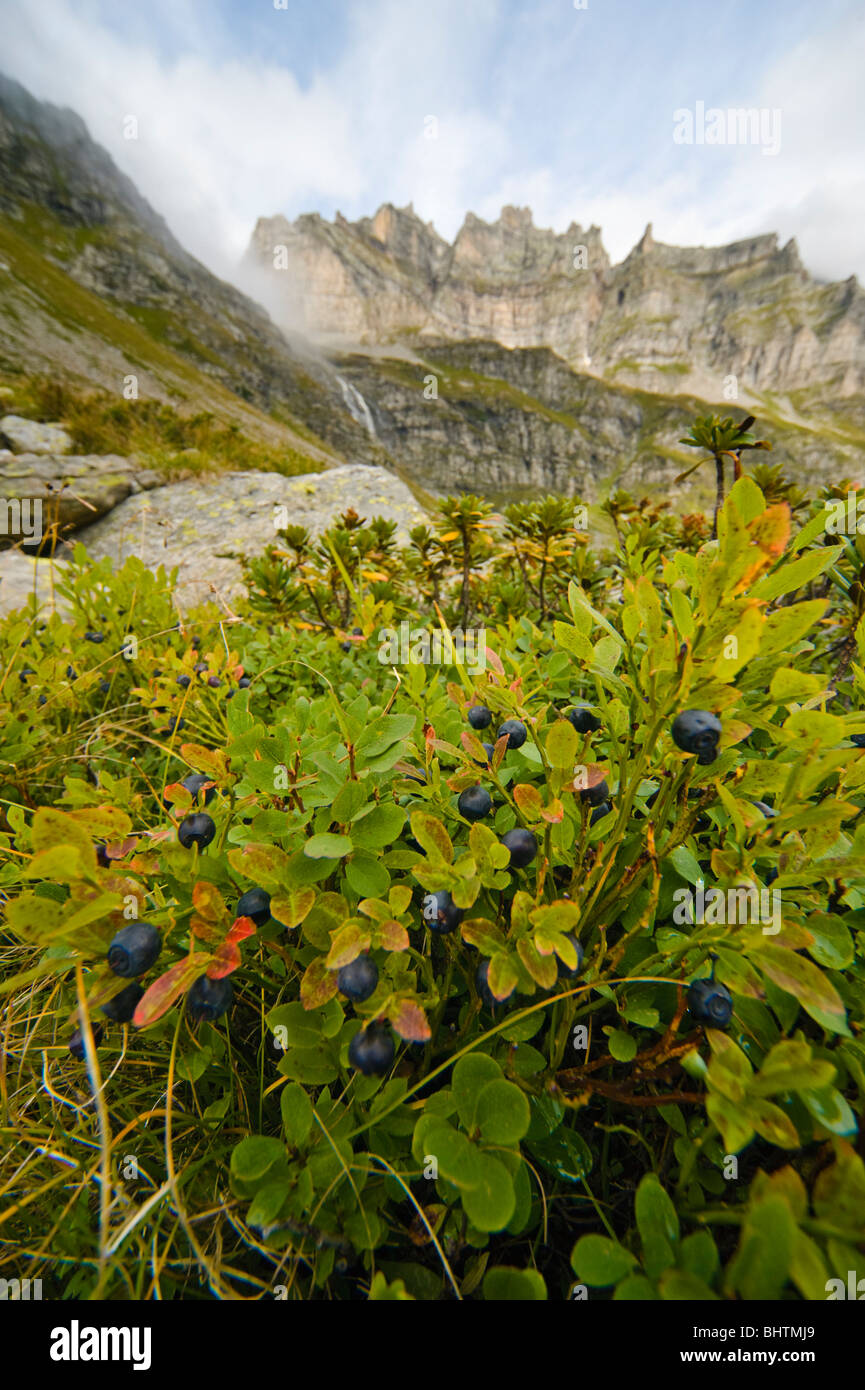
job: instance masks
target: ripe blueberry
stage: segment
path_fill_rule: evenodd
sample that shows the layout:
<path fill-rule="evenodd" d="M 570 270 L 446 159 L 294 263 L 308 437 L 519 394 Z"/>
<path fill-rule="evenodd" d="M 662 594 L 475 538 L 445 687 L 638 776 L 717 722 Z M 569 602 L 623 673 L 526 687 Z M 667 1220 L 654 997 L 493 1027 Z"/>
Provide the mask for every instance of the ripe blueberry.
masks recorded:
<path fill-rule="evenodd" d="M 178 829 L 178 839 L 183 848 L 189 848 L 194 844 L 198 845 L 199 849 L 204 849 L 214 838 L 216 827 L 211 817 L 205 813 L 194 813 L 187 816 L 181 823 Z"/>
<path fill-rule="evenodd" d="M 144 994 L 142 986 L 133 981 L 101 1007 L 101 1013 L 113 1022 L 125 1023 L 131 1021 L 137 1006 Z"/>
<path fill-rule="evenodd" d="M 271 899 L 269 894 L 259 887 L 254 887 L 243 894 L 238 900 L 236 912 L 236 917 L 248 917 L 258 926 L 264 926 L 270 919 L 271 913 L 270 909 Z"/>
<path fill-rule="evenodd" d="M 351 1064 L 364 1075 L 382 1075 L 388 1071 L 393 1062 L 395 1054 L 395 1044 L 391 1033 L 384 1026 L 373 1024 L 354 1035 L 349 1048 L 348 1057 Z"/>
<path fill-rule="evenodd" d="M 375 962 L 366 954 L 362 954 L 337 972 L 337 987 L 351 1002 L 360 1003 L 368 999 L 374 992 L 378 983 L 379 973 Z"/>
<path fill-rule="evenodd" d="M 566 712 L 565 716 L 572 724 L 577 733 L 584 734 L 595 732 L 601 728 L 601 720 L 595 715 L 590 706 L 583 702 L 579 702 Z"/>
<path fill-rule="evenodd" d="M 79 1028 L 74 1031 L 68 1042 L 68 1048 L 71 1054 L 79 1061 L 85 1060 L 85 1046 L 82 1030 Z M 94 1044 L 98 1047 L 103 1037 L 104 1030 L 101 1024 L 91 1024 Z"/>
<path fill-rule="evenodd" d="M 476 785 L 463 790 L 458 799 L 458 811 L 468 820 L 474 822 L 484 819 L 489 813 L 492 807 L 492 800 L 487 790 L 481 786 Z"/>
<path fill-rule="evenodd" d="M 501 842 L 510 852 L 510 866 L 516 868 L 522 868 L 531 863 L 537 853 L 538 845 L 536 838 L 530 831 L 522 828 L 514 828 L 503 836 Z"/>
<path fill-rule="evenodd" d="M 212 979 L 205 975 L 198 978 L 189 990 L 187 997 L 187 1015 L 194 1024 L 203 1020 L 212 1022 L 230 1008 L 233 1000 L 233 987 L 230 978 Z"/>
<path fill-rule="evenodd" d="M 444 934 L 451 932 L 458 926 L 464 915 L 463 910 L 458 908 L 453 902 L 450 893 L 443 890 L 436 893 L 428 893 L 422 901 L 421 908 L 424 921 L 432 930 Z"/>
<path fill-rule="evenodd" d="M 707 765 L 716 759 L 718 751 L 718 745 L 722 730 L 721 722 L 711 712 L 699 710 L 685 710 L 675 717 L 672 727 L 672 736 L 675 743 L 683 752 L 697 754 L 697 761 L 702 765 Z"/>
<path fill-rule="evenodd" d="M 581 801 L 593 807 L 598 807 L 609 801 L 610 794 L 608 784 L 603 780 L 593 786 L 581 788 L 579 793 Z"/>
<path fill-rule="evenodd" d="M 191 677 L 187 674 L 183 673 L 177 679 L 177 683 L 181 688 L 185 689 L 189 687 L 191 683 Z"/>
<path fill-rule="evenodd" d="M 238 687 L 242 689 L 250 688 L 251 682 L 250 678 L 244 675 L 239 679 L 238 683 Z"/>
<path fill-rule="evenodd" d="M 865 748 L 865 734 L 857 734 L 859 733 L 850 735 L 852 744 L 858 748 Z"/>
<path fill-rule="evenodd" d="M 208 683 L 209 687 L 214 688 L 219 688 L 222 684 L 222 680 L 217 676 L 213 675 L 208 678 Z"/>
<path fill-rule="evenodd" d="M 605 800 L 595 807 L 592 811 L 590 817 L 590 826 L 593 826 L 611 812 L 613 808 L 610 801 Z"/>
<path fill-rule="evenodd" d="M 113 973 L 122 978 L 132 979 L 143 974 L 153 966 L 161 951 L 161 934 L 152 924 L 137 921 L 128 924 L 117 933 L 109 946 L 107 958 L 108 964 Z"/>
<path fill-rule="evenodd" d="M 499 728 L 497 734 L 497 741 L 507 735 L 509 749 L 517 749 L 525 743 L 527 736 L 527 730 L 525 725 L 522 721 L 514 719 L 505 721 Z"/>
<path fill-rule="evenodd" d="M 490 726 L 492 719 L 491 711 L 485 705 L 476 705 L 469 708 L 467 715 L 470 726 L 476 730 L 482 730 Z"/>
<path fill-rule="evenodd" d="M 689 988 L 687 998 L 688 1008 L 697 1021 L 718 1028 L 725 1028 L 730 1021 L 733 1011 L 733 1003 L 731 995 L 724 985 L 716 982 L 713 978 L 701 978 L 693 982 Z"/>
<path fill-rule="evenodd" d="M 199 803 L 199 793 L 206 783 L 211 782 L 211 778 L 203 774 L 193 773 L 186 777 L 181 784 L 191 795 L 195 804 Z M 216 794 L 216 787 L 210 786 L 204 793 L 204 805 L 208 804 Z"/>
<path fill-rule="evenodd" d="M 100 632 L 90 631 L 86 631 L 84 634 L 84 640 L 97 644 L 104 642 L 105 638 L 105 634 Z"/>
<path fill-rule="evenodd" d="M 343 652 L 351 652 L 353 644 L 347 640 L 340 644 L 341 648 Z"/>

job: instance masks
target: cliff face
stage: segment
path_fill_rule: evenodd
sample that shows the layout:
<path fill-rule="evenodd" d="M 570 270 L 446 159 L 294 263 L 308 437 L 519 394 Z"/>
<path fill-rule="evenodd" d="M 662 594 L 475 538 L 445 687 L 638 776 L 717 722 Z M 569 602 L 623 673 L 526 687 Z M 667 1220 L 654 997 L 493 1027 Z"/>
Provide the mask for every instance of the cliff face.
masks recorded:
<path fill-rule="evenodd" d="M 706 402 L 691 396 L 651 392 L 600 379 L 574 369 L 549 348 L 507 349 L 490 340 L 455 343 L 426 341 L 411 359 L 352 353 L 335 358 L 340 374 L 369 402 L 376 436 L 407 479 L 430 492 L 476 492 L 500 502 L 519 497 L 558 493 L 595 503 L 617 485 L 639 495 L 661 495 L 687 508 L 711 506 L 715 475 L 701 469 L 686 483 L 677 487 L 674 478 L 697 460 L 693 452 L 679 442 L 696 416 L 709 410 Z M 768 430 L 774 449 L 768 460 L 781 464 L 786 474 L 815 484 L 861 474 L 861 435 L 827 434 L 790 425 L 777 418 Z"/>
<path fill-rule="evenodd" d="M 255 433 L 284 440 L 313 459 L 380 461 L 368 433 L 347 408 L 340 382 L 327 362 L 292 345 L 258 304 L 211 273 L 180 246 L 160 217 L 94 141 L 76 113 L 39 102 L 0 73 L 0 368 L 32 372 L 59 371 L 121 393 L 126 376 L 135 375 L 141 395 L 184 402 L 187 408 L 207 409 Z"/>
<path fill-rule="evenodd" d="M 679 248 L 654 242 L 651 227 L 623 263 L 611 266 L 598 228 L 573 225 L 561 235 L 534 227 L 529 209 L 504 208 L 498 221 L 487 224 L 470 213 L 451 246 L 409 208 L 384 205 L 373 218 L 351 223 L 339 215 L 332 224 L 313 214 L 290 222 L 280 216 L 258 220 L 249 249 L 248 262 L 271 273 L 276 317 L 315 336 L 342 343 L 381 344 L 432 337 L 459 340 L 488 338 L 510 348 L 548 346 L 575 368 L 649 390 L 693 391 L 710 400 L 724 401 L 725 379 L 735 375 L 740 395 L 818 390 L 818 398 L 848 397 L 865 390 L 865 294 L 855 279 L 828 285 L 815 282 L 801 264 L 794 241 L 781 248 L 773 234 L 718 248 Z"/>

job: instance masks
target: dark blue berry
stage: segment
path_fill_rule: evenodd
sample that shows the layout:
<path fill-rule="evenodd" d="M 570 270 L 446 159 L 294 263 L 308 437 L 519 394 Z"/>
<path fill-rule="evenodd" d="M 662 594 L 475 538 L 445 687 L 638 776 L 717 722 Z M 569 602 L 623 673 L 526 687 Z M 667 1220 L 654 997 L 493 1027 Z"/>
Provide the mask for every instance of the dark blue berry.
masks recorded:
<path fill-rule="evenodd" d="M 368 999 L 374 992 L 378 984 L 379 972 L 375 962 L 366 954 L 362 954 L 353 961 L 341 968 L 337 974 L 337 984 L 340 992 L 353 1002 L 360 1003 Z"/>
<path fill-rule="evenodd" d="M 141 985 L 133 981 L 101 1007 L 101 1011 L 110 1021 L 122 1023 L 130 1022 L 137 1006 L 144 994 L 144 990 Z"/>
<path fill-rule="evenodd" d="M 458 809 L 461 815 L 470 821 L 475 822 L 482 820 L 487 816 L 492 808 L 492 800 L 487 790 L 481 786 L 477 785 L 465 789 L 458 798 Z"/>
<path fill-rule="evenodd" d="M 348 1058 L 352 1066 L 365 1075 L 381 1075 L 387 1072 L 392 1064 L 395 1056 L 395 1046 L 392 1034 L 382 1025 L 372 1024 L 354 1035 L 349 1047 Z"/>
<path fill-rule="evenodd" d="M 74 1031 L 68 1042 L 68 1048 L 73 1057 L 80 1061 L 85 1060 L 85 1046 L 82 1030 L 79 1028 Z M 102 1025 L 96 1023 L 91 1025 L 94 1044 L 98 1047 L 103 1038 L 104 1032 Z"/>
<path fill-rule="evenodd" d="M 722 727 L 717 717 L 710 712 L 701 710 L 686 710 L 676 715 L 672 727 L 672 736 L 675 743 L 682 751 L 697 755 L 698 762 L 702 765 L 707 765 L 716 759 Z"/>
<path fill-rule="evenodd" d="M 214 822 L 210 816 L 205 813 L 194 813 L 187 816 L 181 823 L 178 829 L 178 839 L 183 848 L 189 848 L 194 844 L 203 849 L 210 844 L 214 837 L 216 828 Z"/>
<path fill-rule="evenodd" d="M 566 712 L 565 716 L 579 734 L 585 734 L 597 731 L 601 728 L 601 721 L 588 705 L 583 702 L 579 702 Z"/>
<path fill-rule="evenodd" d="M 122 978 L 134 978 L 143 974 L 152 967 L 160 954 L 161 946 L 161 933 L 151 924 L 139 921 L 128 924 L 116 934 L 109 947 L 107 958 L 108 964 L 113 973 Z"/>
<path fill-rule="evenodd" d="M 608 785 L 606 781 L 602 780 L 594 785 L 581 788 L 579 792 L 580 800 L 585 803 L 593 807 L 598 807 L 609 801 L 610 794 Z"/>
<path fill-rule="evenodd" d="M 502 838 L 501 842 L 508 850 L 510 854 L 510 866 L 516 868 L 523 868 L 530 864 L 537 854 L 538 844 L 535 836 L 528 830 L 521 828 L 515 828 L 505 834 Z"/>
<path fill-rule="evenodd" d="M 470 726 L 476 730 L 482 730 L 490 726 L 492 719 L 492 713 L 485 705 L 477 705 L 469 708 L 467 716 Z"/>
<path fill-rule="evenodd" d="M 101 644 L 105 639 L 105 634 L 100 632 L 92 631 L 86 631 L 84 634 L 84 640 L 88 641 L 95 644 Z"/>
<path fill-rule="evenodd" d="M 270 908 L 271 896 L 258 886 L 248 890 L 239 898 L 236 911 L 236 917 L 248 917 L 258 926 L 263 926 L 270 920 L 271 914 Z"/>
<path fill-rule="evenodd" d="M 250 678 L 244 675 L 239 679 L 238 683 L 238 687 L 242 689 L 250 688 L 251 682 Z"/>
<path fill-rule="evenodd" d="M 436 893 L 428 893 L 422 900 L 421 909 L 424 922 L 434 931 L 444 934 L 451 932 L 458 926 L 464 915 L 463 911 L 454 904 L 450 894 L 443 890 Z"/>
<path fill-rule="evenodd" d="M 527 730 L 525 725 L 522 721 L 514 719 L 505 721 L 499 728 L 497 734 L 497 741 L 503 737 L 507 736 L 509 749 L 518 749 L 525 743 L 527 736 Z"/>
<path fill-rule="evenodd" d="M 724 985 L 716 982 L 711 978 L 701 978 L 693 982 L 689 988 L 687 998 L 688 1008 L 697 1021 L 717 1028 L 725 1028 L 730 1021 L 733 1011 L 733 1002 L 730 993 Z"/>
<path fill-rule="evenodd" d="M 194 802 L 199 803 L 199 792 L 213 779 L 203 774 L 194 773 L 187 776 L 181 784 L 191 795 Z M 216 794 L 216 789 L 213 785 L 204 790 L 204 805 L 208 804 Z"/>
<path fill-rule="evenodd" d="M 193 1024 L 203 1020 L 212 1022 L 228 1010 L 233 1002 L 233 987 L 230 978 L 212 979 L 205 975 L 198 978 L 189 990 L 187 997 L 187 1016 Z"/>
<path fill-rule="evenodd" d="M 184 689 L 188 688 L 191 684 L 191 677 L 187 674 L 183 673 L 177 679 L 177 684 Z"/>
<path fill-rule="evenodd" d="M 613 809 L 611 801 L 603 801 L 592 810 L 590 817 L 590 826 L 594 826 L 599 821 L 609 814 Z"/>
<path fill-rule="evenodd" d="M 208 678 L 208 687 L 215 688 L 221 687 L 222 683 L 221 679 L 217 675 L 213 675 Z"/>

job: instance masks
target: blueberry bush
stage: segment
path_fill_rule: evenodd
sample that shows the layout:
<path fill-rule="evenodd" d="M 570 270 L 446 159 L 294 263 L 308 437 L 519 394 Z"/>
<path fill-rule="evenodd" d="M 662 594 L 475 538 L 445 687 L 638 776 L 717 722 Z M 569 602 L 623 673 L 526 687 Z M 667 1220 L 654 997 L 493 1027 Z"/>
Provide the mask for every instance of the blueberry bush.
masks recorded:
<path fill-rule="evenodd" d="M 499 517 L 479 498 L 450 499 L 402 545 L 388 523 L 347 512 L 317 539 L 293 527 L 245 565 L 249 596 L 233 621 L 206 607 L 178 616 L 171 574 L 91 562 L 80 545 L 57 587 L 65 606 L 47 618 L 31 608 L 3 620 L 0 690 L 0 1103 L 0 1264 L 43 1279 L 53 1298 L 821 1300 L 865 1273 L 865 1175 L 860 1134 L 865 1090 L 865 536 L 827 531 L 832 492 L 804 502 L 773 469 L 742 470 L 735 451 L 735 479 L 712 522 L 616 493 L 590 531 L 573 528 L 574 506 L 557 498 L 516 505 Z M 392 659 L 381 634 L 404 623 L 442 638 L 443 660 Z M 483 629 L 482 661 L 460 661 L 448 633 Z M 695 439 L 720 466 L 725 422 L 700 422 Z"/>

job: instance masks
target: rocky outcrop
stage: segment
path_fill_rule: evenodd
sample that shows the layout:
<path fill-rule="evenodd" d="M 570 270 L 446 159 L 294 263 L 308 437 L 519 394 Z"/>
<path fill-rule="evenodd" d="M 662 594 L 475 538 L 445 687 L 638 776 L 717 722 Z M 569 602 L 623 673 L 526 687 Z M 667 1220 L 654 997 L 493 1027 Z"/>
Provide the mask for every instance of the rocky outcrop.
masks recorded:
<path fill-rule="evenodd" d="M 66 454 L 71 450 L 73 442 L 70 436 L 59 423 L 40 423 L 17 415 L 8 415 L 0 419 L 0 444 L 5 444 L 10 451 L 19 454 Z"/>
<path fill-rule="evenodd" d="M 534 227 L 530 210 L 506 207 L 497 221 L 489 224 L 469 213 L 451 246 L 409 208 L 384 207 L 371 219 L 326 221 L 314 214 L 289 222 L 282 215 L 257 221 L 246 261 L 269 272 L 277 318 L 331 342 L 365 344 L 416 343 L 426 336 L 459 340 L 490 338 L 509 348 L 549 346 L 575 368 L 655 391 L 692 391 L 710 401 L 730 400 L 729 377 L 736 377 L 739 396 L 770 389 L 775 394 L 806 390 L 824 402 L 865 391 L 865 294 L 854 278 L 831 286 L 814 281 L 802 266 L 794 241 L 780 247 L 776 235 L 763 235 L 720 248 L 678 248 L 654 241 L 651 225 L 623 263 L 611 266 L 598 228 L 573 225 L 562 235 Z"/>
<path fill-rule="evenodd" d="M 156 486 L 160 479 L 156 473 L 139 467 L 131 460 L 115 455 L 61 455 L 32 453 L 0 456 L 0 549 L 23 541 L 28 548 L 35 547 L 50 533 L 62 537 L 106 514 L 131 495 Z"/>
<path fill-rule="evenodd" d="M 337 515 L 351 506 L 363 517 L 381 516 L 397 522 L 401 538 L 426 516 L 407 486 L 391 473 L 381 468 L 358 465 L 290 478 L 263 472 L 227 473 L 211 479 L 169 484 L 123 502 L 109 516 L 76 535 L 95 561 L 108 555 L 116 564 L 135 554 L 149 567 L 178 568 L 177 599 L 183 608 L 212 599 L 229 603 L 243 590 L 239 555 L 256 555 L 278 540 L 277 530 L 290 525 L 302 525 L 315 535 L 328 526 Z"/>
<path fill-rule="evenodd" d="M 500 503 L 519 497 L 557 492 L 595 503 L 617 484 L 637 495 L 662 495 L 677 506 L 702 509 L 712 504 L 713 478 L 708 469 L 698 470 L 686 484 L 676 485 L 675 478 L 696 461 L 693 451 L 679 443 L 697 415 L 707 411 L 706 403 L 695 398 L 640 390 L 574 370 L 549 348 L 507 349 L 494 342 L 441 343 L 426 343 L 411 360 L 356 354 L 336 359 L 341 374 L 372 404 L 377 436 L 405 475 L 430 492 L 476 492 Z M 750 457 L 781 464 L 787 476 L 807 478 L 810 486 L 862 475 L 861 453 L 854 438 L 849 442 L 775 422 L 769 432 L 774 452 Z"/>

